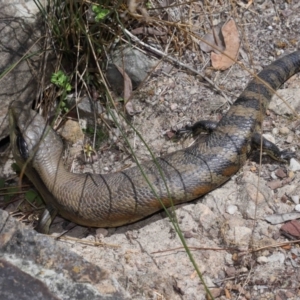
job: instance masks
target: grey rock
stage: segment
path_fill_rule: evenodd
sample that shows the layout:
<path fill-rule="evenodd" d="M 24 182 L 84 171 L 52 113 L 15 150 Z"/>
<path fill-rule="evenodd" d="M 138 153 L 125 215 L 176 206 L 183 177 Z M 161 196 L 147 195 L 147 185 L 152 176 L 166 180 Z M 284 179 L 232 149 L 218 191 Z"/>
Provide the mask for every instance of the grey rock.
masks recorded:
<path fill-rule="evenodd" d="M 299 204 L 299 195 L 293 195 L 295 196 L 291 196 L 291 198 L 296 205 Z"/>
<path fill-rule="evenodd" d="M 239 208 L 235 205 L 228 205 L 226 209 L 226 212 L 231 215 L 233 215 L 238 209 Z"/>
<path fill-rule="evenodd" d="M 106 75 L 109 82 L 113 90 L 117 93 L 121 95 L 123 91 L 124 87 L 124 79 L 122 75 L 118 70 L 115 65 L 115 64 L 124 69 L 127 74 L 130 78 L 132 82 L 133 89 L 135 89 L 145 80 L 152 68 L 156 65 L 157 61 L 151 58 L 145 54 L 136 49 L 132 49 L 131 47 L 125 47 L 127 48 L 117 50 L 113 52 L 111 61 L 109 61 Z"/>
<path fill-rule="evenodd" d="M 10 216 L 7 212 L 0 210 L 0 285 L 1 283 L 0 296 L 1 299 L 108 299 L 127 299 L 125 294 L 116 280 L 104 270 L 90 263 L 73 252 L 66 246 L 45 235 L 39 234 L 33 230 L 27 228 Z M 14 276 L 14 280 L 10 280 L 10 276 Z"/>
<path fill-rule="evenodd" d="M 278 262 L 282 264 L 283 262 L 284 264 L 285 256 L 283 253 L 279 252 L 278 252 L 276 253 L 275 253 L 268 257 L 268 261 L 271 262 Z"/>
<path fill-rule="evenodd" d="M 296 159 L 292 158 L 290 161 L 290 169 L 293 171 L 299 171 L 300 169 L 300 164 Z"/>
<path fill-rule="evenodd" d="M 298 96 L 300 91 L 300 89 L 282 89 L 284 90 L 279 90 L 277 91 L 278 95 L 284 99 L 296 112 L 299 111 L 300 107 L 300 100 Z M 293 114 L 293 113 L 289 107 L 283 102 L 281 98 L 277 97 L 277 95 L 275 95 L 272 100 L 269 106 L 269 109 L 273 110 L 276 114 L 281 115 L 289 115 Z"/>
<path fill-rule="evenodd" d="M 96 118 L 101 114 L 104 112 L 104 108 L 99 101 L 94 101 L 87 96 L 85 96 L 81 97 L 77 102 L 74 97 L 71 94 L 71 97 L 67 97 L 67 101 L 69 108 L 75 107 L 76 106 L 78 110 L 78 114 L 80 119 L 85 119 L 89 122 L 95 122 L 95 118 Z"/>
<path fill-rule="evenodd" d="M 300 204 L 298 204 L 295 206 L 295 210 L 298 212 L 300 212 Z"/>
<path fill-rule="evenodd" d="M 292 213 L 279 214 L 275 214 L 266 216 L 265 219 L 268 222 L 274 225 L 283 223 L 287 221 L 294 220 L 300 218 L 300 213 L 298 212 L 290 212 Z"/>
<path fill-rule="evenodd" d="M 0 1 L 0 73 L 1 75 L 0 80 L 1 84 L 0 99 L 1 106 L 0 113 L 0 141 L 8 134 L 8 120 L 7 113 L 10 103 L 16 99 L 27 103 L 35 97 L 35 91 L 37 87 L 37 83 L 40 78 L 38 76 L 40 55 L 31 55 L 40 50 L 38 44 L 35 44 L 41 34 L 40 30 L 42 27 L 37 18 L 38 9 L 33 1 L 16 0 L 12 1 Z M 24 55 L 28 55 L 27 59 L 22 59 Z"/>
<path fill-rule="evenodd" d="M 268 262 L 268 258 L 264 256 L 261 256 L 257 258 L 257 262 L 260 264 L 264 264 Z"/>

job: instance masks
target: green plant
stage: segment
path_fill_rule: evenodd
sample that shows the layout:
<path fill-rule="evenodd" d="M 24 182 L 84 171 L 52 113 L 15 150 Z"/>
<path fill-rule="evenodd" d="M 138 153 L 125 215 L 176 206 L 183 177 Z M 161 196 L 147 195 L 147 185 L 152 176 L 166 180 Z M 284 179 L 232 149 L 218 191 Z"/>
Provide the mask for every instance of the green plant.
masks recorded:
<path fill-rule="evenodd" d="M 59 70 L 58 72 L 52 74 L 51 79 L 51 83 L 52 83 L 62 90 L 62 94 L 61 94 L 59 106 L 62 112 L 67 113 L 69 110 L 65 101 L 66 99 L 67 92 L 70 92 L 72 88 L 69 77 L 66 75 L 65 74 L 63 71 Z"/>
<path fill-rule="evenodd" d="M 52 74 L 51 79 L 51 83 L 55 84 L 58 87 L 66 91 L 67 92 L 71 91 L 71 86 L 69 77 L 66 75 L 65 75 L 63 71 L 59 70 L 58 72 Z"/>
<path fill-rule="evenodd" d="M 96 21 L 100 21 L 104 19 L 110 12 L 110 10 L 108 9 L 106 9 L 96 5 L 92 5 L 92 10 L 96 15 L 95 19 Z"/>

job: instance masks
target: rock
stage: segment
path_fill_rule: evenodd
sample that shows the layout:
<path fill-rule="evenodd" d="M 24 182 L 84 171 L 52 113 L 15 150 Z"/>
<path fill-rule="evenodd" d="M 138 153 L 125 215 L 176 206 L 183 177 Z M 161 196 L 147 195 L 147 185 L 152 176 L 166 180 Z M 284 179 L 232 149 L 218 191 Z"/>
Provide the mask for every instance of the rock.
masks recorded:
<path fill-rule="evenodd" d="M 228 277 L 232 277 L 236 275 L 237 272 L 235 267 L 229 267 L 225 269 L 225 271 Z"/>
<path fill-rule="evenodd" d="M 283 264 L 285 259 L 285 255 L 282 253 L 280 252 L 276 252 L 278 253 L 275 253 L 268 257 L 268 261 L 271 262 L 278 262 L 282 264 Z"/>
<path fill-rule="evenodd" d="M 288 135 L 286 139 L 286 143 L 291 144 L 292 143 L 294 138 L 293 135 Z"/>
<path fill-rule="evenodd" d="M 248 245 L 252 232 L 253 231 L 249 228 L 244 226 L 236 226 L 236 227 L 229 229 L 227 233 L 227 238 L 231 243 L 235 245 L 242 246 Z"/>
<path fill-rule="evenodd" d="M 299 212 L 300 212 L 300 204 L 298 204 L 295 206 L 295 210 Z"/>
<path fill-rule="evenodd" d="M 229 214 L 233 215 L 238 209 L 239 208 L 235 205 L 228 205 L 226 209 L 226 212 Z"/>
<path fill-rule="evenodd" d="M 0 280 L 1 284 L 0 295 L 0 299 L 20 299 L 24 300 L 35 299 L 124 299 L 128 299 L 128 295 L 123 291 L 119 283 L 113 278 L 108 275 L 108 272 L 90 263 L 70 250 L 70 247 L 64 245 L 50 237 L 40 234 L 33 230 L 27 228 L 22 224 L 9 216 L 7 212 L 0 210 Z"/>
<path fill-rule="evenodd" d="M 258 178 L 257 174 L 247 171 L 243 175 L 243 187 L 240 191 L 239 203 L 237 203 L 239 210 L 243 216 L 247 216 L 247 218 L 263 218 L 268 210 L 266 203 L 266 199 L 272 199 L 273 195 L 273 191 L 267 186 L 267 182 L 262 178 Z"/>
<path fill-rule="evenodd" d="M 216 298 L 220 296 L 222 292 L 222 289 L 220 288 L 213 288 L 211 289 L 210 290 L 210 291 L 213 297 Z"/>
<path fill-rule="evenodd" d="M 286 101 L 295 111 L 299 111 L 300 109 L 300 101 L 299 97 L 300 89 L 283 89 L 277 91 L 278 95 L 286 100 Z M 290 115 L 293 113 L 285 103 L 276 95 L 275 94 L 269 106 L 269 109 L 274 111 L 277 115 Z"/>
<path fill-rule="evenodd" d="M 290 132 L 289 128 L 285 127 L 281 127 L 279 130 L 280 133 L 284 135 L 286 135 Z"/>
<path fill-rule="evenodd" d="M 267 183 L 267 186 L 272 190 L 274 190 L 280 188 L 282 185 L 282 181 L 278 179 L 274 179 L 276 180 L 273 180 Z"/>
<path fill-rule="evenodd" d="M 279 132 L 278 127 L 277 129 L 276 127 L 272 129 L 272 133 L 273 135 L 277 135 Z"/>
<path fill-rule="evenodd" d="M 275 144 L 276 143 L 275 139 L 273 135 L 269 133 L 265 133 L 267 134 L 263 134 L 263 137 L 269 141 Z"/>
<path fill-rule="evenodd" d="M 66 140 L 71 143 L 73 144 L 79 141 L 83 141 L 84 137 L 84 135 L 80 127 L 78 122 L 71 120 L 67 120 L 67 121 L 64 125 L 60 131 L 61 136 Z"/>
<path fill-rule="evenodd" d="M 171 111 L 175 111 L 178 107 L 178 104 L 176 103 L 171 103 L 170 106 Z"/>
<path fill-rule="evenodd" d="M 196 218 L 194 219 L 198 219 L 200 224 L 201 224 L 204 229 L 207 230 L 211 229 L 212 225 L 215 224 L 216 220 L 215 221 L 216 216 L 211 210 L 209 207 L 201 203 L 198 203 L 196 206 L 195 211 L 199 211 L 199 215 L 194 217 Z"/>
<path fill-rule="evenodd" d="M 275 173 L 277 177 L 282 178 L 280 179 L 287 177 L 287 175 L 285 171 L 281 168 L 277 169 Z"/>
<path fill-rule="evenodd" d="M 300 218 L 300 213 L 298 212 L 290 212 L 292 213 L 279 214 L 275 214 L 266 216 L 265 219 L 268 222 L 274 225 L 276 224 L 280 224 L 290 220 L 294 220 L 295 219 Z"/>
<path fill-rule="evenodd" d="M 300 169 L 300 164 L 296 159 L 292 158 L 290 161 L 290 170 L 295 171 L 299 171 Z"/>
<path fill-rule="evenodd" d="M 292 201 L 297 205 L 298 203 L 299 205 L 299 195 L 293 195 L 295 196 L 291 196 Z"/>
<path fill-rule="evenodd" d="M 0 62 L 0 67 L 1 73 L 10 70 L 1 80 L 1 84 L 0 101 L 1 105 L 0 116 L 0 141 L 9 134 L 7 113 L 10 103 L 16 99 L 26 104 L 31 102 L 36 92 L 37 84 L 41 79 L 39 75 L 38 77 L 40 60 L 43 56 L 37 54 L 22 60 L 22 57 L 26 54 L 38 53 L 41 49 L 39 44 L 35 42 L 41 37 L 41 21 L 37 17 L 39 10 L 34 0 L 25 1 L 19 0 L 7 1 L 0 1 L 0 47 L 1 51 Z M 46 68 L 48 74 L 52 71 L 50 66 Z"/>
<path fill-rule="evenodd" d="M 77 112 L 78 108 L 78 117 L 80 119 L 86 119 L 87 122 L 91 121 L 93 125 L 94 124 L 97 117 L 104 112 L 104 108 L 103 107 L 99 101 L 95 101 L 86 96 L 81 97 L 76 104 L 76 99 L 75 99 L 72 94 L 71 96 L 67 98 L 68 107 L 71 108 L 77 105 L 77 109 L 76 108 L 73 110 Z"/>
<path fill-rule="evenodd" d="M 131 47 L 125 47 L 127 48 L 115 50 L 112 56 L 111 62 L 109 60 L 106 77 L 109 82 L 113 90 L 120 95 L 123 93 L 124 85 L 124 79 L 122 75 L 116 67 L 115 64 L 122 68 L 124 67 L 125 71 L 132 81 L 132 86 L 135 90 L 147 77 L 149 73 L 156 64 L 157 60 L 151 58 L 147 55 L 138 50 Z"/>
<path fill-rule="evenodd" d="M 268 262 L 268 258 L 264 256 L 261 256 L 257 258 L 257 262 L 260 264 L 264 264 Z"/>

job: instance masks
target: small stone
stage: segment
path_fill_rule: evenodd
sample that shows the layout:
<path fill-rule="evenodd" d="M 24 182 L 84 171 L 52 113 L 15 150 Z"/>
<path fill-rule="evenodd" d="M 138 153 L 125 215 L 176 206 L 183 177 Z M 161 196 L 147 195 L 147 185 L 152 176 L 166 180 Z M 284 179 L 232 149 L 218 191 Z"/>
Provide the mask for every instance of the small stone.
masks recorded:
<path fill-rule="evenodd" d="M 234 267 L 227 267 L 225 271 L 228 277 L 232 277 L 236 275 L 236 268 Z"/>
<path fill-rule="evenodd" d="M 299 171 L 300 169 L 300 164 L 296 159 L 292 158 L 290 161 L 290 169 L 293 171 Z"/>
<path fill-rule="evenodd" d="M 195 235 L 190 231 L 185 231 L 184 234 L 184 236 L 186 239 L 191 238 Z"/>
<path fill-rule="evenodd" d="M 287 140 L 286 138 L 286 143 L 287 143 L 291 144 L 293 141 L 293 136 L 292 135 L 288 135 Z"/>
<path fill-rule="evenodd" d="M 270 256 L 269 255 L 269 259 L 268 257 L 269 262 L 278 262 L 282 264 L 283 264 L 285 259 L 285 255 L 283 253 L 279 252 L 275 253 Z"/>
<path fill-rule="evenodd" d="M 263 133 L 263 137 L 269 141 L 275 144 L 276 141 L 275 140 L 274 136 L 272 134 L 268 133 L 264 134 Z"/>
<path fill-rule="evenodd" d="M 291 196 L 292 201 L 297 205 L 298 203 L 299 205 L 299 195 L 293 195 L 295 196 Z"/>
<path fill-rule="evenodd" d="M 286 135 L 290 132 L 289 128 L 285 127 L 281 127 L 279 130 L 279 131 L 282 135 Z"/>
<path fill-rule="evenodd" d="M 212 293 L 213 298 L 216 298 L 220 296 L 222 291 L 222 289 L 220 288 L 212 288 L 211 290 L 210 288 L 211 295 Z"/>
<path fill-rule="evenodd" d="M 275 135 L 277 135 L 279 132 L 278 128 L 273 128 L 272 130 L 272 134 Z"/>
<path fill-rule="evenodd" d="M 232 255 L 229 253 L 228 252 L 225 256 L 225 260 L 226 264 L 231 265 L 233 265 L 234 261 L 233 263 Z"/>
<path fill-rule="evenodd" d="M 247 245 L 249 242 L 252 232 L 252 231 L 249 227 L 243 226 L 237 226 L 235 227 L 234 227 L 229 230 L 228 229 L 228 234 L 227 236 L 228 240 L 236 245 L 240 246 Z"/>
<path fill-rule="evenodd" d="M 281 199 L 280 199 L 282 203 L 286 203 L 288 199 L 288 198 L 285 194 L 283 195 L 282 195 Z"/>
<path fill-rule="evenodd" d="M 68 120 L 63 127 L 60 132 L 63 138 L 68 141 L 74 144 L 75 143 L 84 139 L 84 135 L 80 127 L 78 122 L 72 120 Z"/>
<path fill-rule="evenodd" d="M 269 182 L 268 181 L 267 185 L 269 188 L 273 190 L 278 188 L 282 186 L 282 184 L 281 180 L 273 180 Z"/>
<path fill-rule="evenodd" d="M 257 262 L 260 264 L 264 264 L 268 262 L 268 258 L 264 256 L 261 256 L 257 258 Z"/>
<path fill-rule="evenodd" d="M 295 210 L 299 212 L 300 212 L 300 204 L 298 204 L 295 206 Z"/>
<path fill-rule="evenodd" d="M 226 208 L 226 212 L 231 215 L 233 215 L 238 209 L 239 208 L 235 205 L 230 205 Z"/>
<path fill-rule="evenodd" d="M 290 178 L 294 178 L 295 174 L 293 171 L 290 171 L 288 174 L 289 179 Z"/>
<path fill-rule="evenodd" d="M 171 103 L 170 105 L 170 109 L 173 111 L 177 109 L 178 108 L 178 104 L 176 103 Z"/>
<path fill-rule="evenodd" d="M 277 177 L 282 178 L 288 177 L 287 176 L 287 175 L 285 171 L 281 168 L 277 169 L 275 173 Z"/>
<path fill-rule="evenodd" d="M 108 234 L 108 230 L 104 228 L 97 228 L 96 231 L 96 236 L 100 237 L 103 236 L 101 237 L 106 237 Z"/>

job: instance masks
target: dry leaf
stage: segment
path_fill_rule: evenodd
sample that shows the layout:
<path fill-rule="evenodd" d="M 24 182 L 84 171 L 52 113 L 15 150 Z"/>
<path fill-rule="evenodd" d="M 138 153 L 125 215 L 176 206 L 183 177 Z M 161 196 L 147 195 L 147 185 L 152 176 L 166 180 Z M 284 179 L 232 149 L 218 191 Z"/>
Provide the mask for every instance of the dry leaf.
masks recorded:
<path fill-rule="evenodd" d="M 132 82 L 130 78 L 123 68 L 122 68 L 115 64 L 115 65 L 118 70 L 122 75 L 124 80 L 124 87 L 123 96 L 125 104 L 126 112 L 131 116 L 135 114 L 135 112 L 131 101 L 126 101 L 130 99 L 132 91 Z"/>
<path fill-rule="evenodd" d="M 231 295 L 229 290 L 227 289 L 225 289 L 225 296 L 227 299 L 231 299 Z"/>
<path fill-rule="evenodd" d="M 298 239 L 300 238 L 300 221 L 296 220 L 292 220 L 292 221 L 286 223 L 279 229 L 283 232 L 293 236 L 294 237 Z"/>
<path fill-rule="evenodd" d="M 239 40 L 238 31 L 235 23 L 234 20 L 231 20 L 228 22 L 222 27 L 221 32 L 222 32 L 225 45 L 225 48 L 224 53 L 229 56 L 230 57 L 228 57 L 221 53 L 220 54 L 212 53 L 211 54 L 212 67 L 218 70 L 225 70 L 235 63 L 235 61 L 231 59 L 236 59 L 238 55 L 240 41 Z"/>
<path fill-rule="evenodd" d="M 293 247 L 292 246 L 288 244 L 289 245 L 284 245 L 279 248 L 281 248 L 285 250 L 289 250 Z"/>
<path fill-rule="evenodd" d="M 122 68 L 115 64 L 115 65 L 118 70 L 122 75 L 124 80 L 124 88 L 123 95 L 125 103 L 130 97 L 132 92 L 132 82 L 130 78 L 123 68 Z"/>

